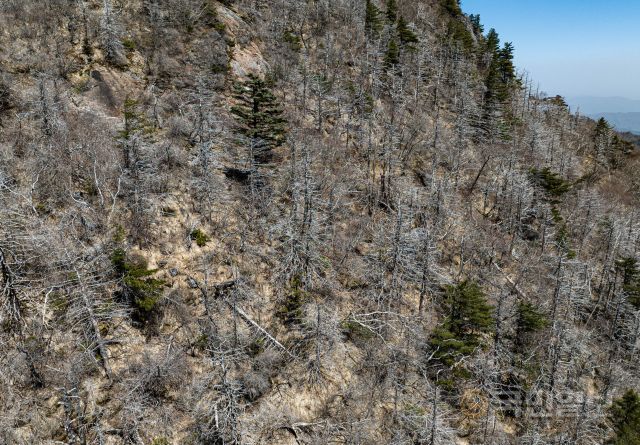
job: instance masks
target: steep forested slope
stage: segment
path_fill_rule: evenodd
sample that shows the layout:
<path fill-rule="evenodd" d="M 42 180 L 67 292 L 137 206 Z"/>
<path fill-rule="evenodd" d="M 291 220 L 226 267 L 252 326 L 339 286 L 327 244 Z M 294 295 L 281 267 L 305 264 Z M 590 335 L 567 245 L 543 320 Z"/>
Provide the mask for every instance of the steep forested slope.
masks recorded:
<path fill-rule="evenodd" d="M 640 326 L 640 289 L 637 152 L 603 121 L 596 122 L 570 114 L 562 97 L 542 98 L 512 64 L 514 48 L 493 30 L 484 30 L 479 16 L 463 14 L 457 0 L 272 0 L 4 0 L 0 5 L 0 362 L 0 435 L 2 443 L 129 444 L 568 444 L 635 443 L 640 421 L 638 354 Z"/>

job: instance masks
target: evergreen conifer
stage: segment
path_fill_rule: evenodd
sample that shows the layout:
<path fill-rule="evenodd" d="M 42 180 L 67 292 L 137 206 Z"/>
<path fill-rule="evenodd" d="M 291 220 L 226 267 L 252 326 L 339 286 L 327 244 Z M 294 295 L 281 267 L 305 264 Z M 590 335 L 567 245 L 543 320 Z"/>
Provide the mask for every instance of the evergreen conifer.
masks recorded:
<path fill-rule="evenodd" d="M 516 335 L 515 344 L 520 347 L 526 345 L 528 341 L 528 335 L 540 330 L 546 326 L 548 322 L 542 313 L 538 311 L 534 305 L 530 303 L 520 302 L 517 307 Z"/>
<path fill-rule="evenodd" d="M 400 53 L 398 45 L 395 38 L 390 39 L 384 59 L 384 68 L 388 69 L 392 68 L 399 64 L 400 60 Z"/>
<path fill-rule="evenodd" d="M 607 443 L 613 445 L 640 445 L 640 396 L 633 390 L 628 390 L 622 397 L 614 401 L 609 410 L 609 418 L 615 435 Z"/>
<path fill-rule="evenodd" d="M 370 0 L 367 0 L 365 10 L 365 30 L 366 34 L 370 37 L 374 37 L 378 36 L 382 28 L 382 21 L 380 17 L 382 13 L 378 7 Z"/>
<path fill-rule="evenodd" d="M 398 20 L 397 27 L 397 31 L 398 35 L 401 45 L 409 48 L 410 49 L 412 48 L 412 44 L 418 43 L 418 39 L 415 33 L 409 28 L 407 23 L 401 15 Z"/>
<path fill-rule="evenodd" d="M 397 19 L 398 13 L 398 9 L 397 5 L 396 0 L 387 0 L 386 16 L 389 22 L 391 23 L 395 23 Z"/>
<path fill-rule="evenodd" d="M 270 90 L 266 82 L 251 73 L 245 82 L 236 82 L 233 86 L 233 97 L 238 103 L 231 108 L 231 113 L 235 116 L 238 122 L 238 132 L 248 138 L 252 148 L 254 161 L 258 163 L 266 163 L 270 161 L 273 149 L 283 144 L 285 140 L 286 130 L 285 126 L 286 122 L 282 115 L 283 111 L 277 99 Z"/>
<path fill-rule="evenodd" d="M 447 296 L 446 300 L 449 305 L 450 313 L 447 319 L 443 325 L 434 330 L 429 343 L 430 349 L 434 350 L 434 357 L 450 367 L 459 357 L 469 355 L 480 345 L 480 334 L 491 332 L 494 325 L 493 314 L 493 307 L 487 303 L 485 295 L 475 282 L 465 281 L 455 286 L 448 286 L 447 291 Z"/>
<path fill-rule="evenodd" d="M 616 265 L 618 269 L 622 274 L 623 280 L 623 291 L 625 292 L 628 302 L 633 305 L 636 309 L 640 309 L 640 268 L 638 267 L 638 263 L 636 259 L 632 257 L 624 257 L 617 261 Z"/>

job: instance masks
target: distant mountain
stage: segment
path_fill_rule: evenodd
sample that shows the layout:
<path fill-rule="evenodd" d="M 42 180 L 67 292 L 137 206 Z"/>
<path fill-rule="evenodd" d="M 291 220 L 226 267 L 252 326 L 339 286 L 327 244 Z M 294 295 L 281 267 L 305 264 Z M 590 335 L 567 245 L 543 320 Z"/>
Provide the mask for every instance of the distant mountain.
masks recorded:
<path fill-rule="evenodd" d="M 592 115 L 600 113 L 629 113 L 640 112 L 640 101 L 622 97 L 604 97 L 582 96 L 580 97 L 566 97 L 565 99 L 573 111 L 580 111 L 581 114 Z"/>
<path fill-rule="evenodd" d="M 640 134 L 636 134 L 629 132 L 624 132 L 626 133 L 622 133 L 622 137 L 626 140 L 634 144 L 636 147 L 640 149 Z"/>
<path fill-rule="evenodd" d="M 640 135 L 640 112 L 599 112 L 588 115 L 596 120 L 603 117 L 619 131 L 622 132 L 630 132 Z"/>

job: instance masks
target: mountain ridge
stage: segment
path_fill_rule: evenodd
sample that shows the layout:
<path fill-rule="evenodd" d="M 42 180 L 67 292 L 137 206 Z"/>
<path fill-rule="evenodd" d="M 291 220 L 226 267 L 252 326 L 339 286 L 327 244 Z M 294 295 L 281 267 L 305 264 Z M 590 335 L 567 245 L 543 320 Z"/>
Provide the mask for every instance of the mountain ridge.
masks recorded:
<path fill-rule="evenodd" d="M 573 111 L 578 111 L 583 114 L 590 115 L 595 115 L 599 113 L 619 113 L 640 112 L 640 100 L 633 99 L 617 96 L 606 97 L 594 96 L 567 96 L 566 99 Z"/>
<path fill-rule="evenodd" d="M 620 132 L 629 132 L 637 134 L 640 134 L 640 112 L 599 112 L 588 115 L 594 119 L 604 118 Z"/>
<path fill-rule="evenodd" d="M 605 123 L 572 113 L 564 99 L 536 94 L 533 81 L 518 78 L 513 62 L 515 48 L 454 0 L 334 0 L 330 1 L 196 0 L 15 0 L 0 4 L 0 273 L 0 442 L 21 445 L 193 445 L 408 444 L 595 445 L 637 437 L 640 414 L 640 254 L 640 155 Z"/>

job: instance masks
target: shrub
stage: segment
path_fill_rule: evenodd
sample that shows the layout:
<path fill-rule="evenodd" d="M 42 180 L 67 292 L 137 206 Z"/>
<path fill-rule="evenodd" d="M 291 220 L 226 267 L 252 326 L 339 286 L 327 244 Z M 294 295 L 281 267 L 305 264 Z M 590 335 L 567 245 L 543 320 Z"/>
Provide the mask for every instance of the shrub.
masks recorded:
<path fill-rule="evenodd" d="M 210 239 L 201 229 L 194 229 L 190 234 L 190 239 L 196 242 L 196 244 L 200 247 L 204 247 Z"/>
<path fill-rule="evenodd" d="M 127 38 L 122 41 L 122 46 L 129 51 L 131 51 L 135 50 L 136 46 L 135 42 L 132 40 Z"/>
<path fill-rule="evenodd" d="M 162 207 L 161 212 L 162 216 L 167 217 L 172 217 L 176 216 L 176 210 L 170 207 Z"/>
<path fill-rule="evenodd" d="M 155 269 L 148 269 L 147 260 L 140 256 L 129 258 L 123 248 L 116 248 L 111 255 L 111 260 L 115 270 L 122 277 L 123 289 L 123 294 L 136 309 L 142 314 L 148 313 L 154 310 L 162 292 L 162 288 L 165 284 L 164 280 L 150 277 L 158 271 Z"/>
<path fill-rule="evenodd" d="M 286 324 L 299 323 L 303 316 L 303 306 L 308 297 L 308 293 L 301 287 L 301 281 L 298 277 L 294 277 L 290 282 L 289 288 L 286 296 L 283 302 L 276 312 L 276 316 L 282 320 Z"/>
<path fill-rule="evenodd" d="M 358 322 L 350 319 L 345 319 L 340 325 L 343 333 L 352 341 L 365 340 L 369 340 L 375 336 L 374 332 L 369 328 Z"/>
<path fill-rule="evenodd" d="M 290 30 L 285 30 L 283 34 L 283 41 L 288 44 L 289 48 L 293 51 L 300 51 L 302 45 L 300 37 Z"/>
<path fill-rule="evenodd" d="M 229 72 L 230 68 L 229 64 L 225 63 L 213 63 L 211 66 L 211 70 L 213 74 L 223 74 Z"/>

